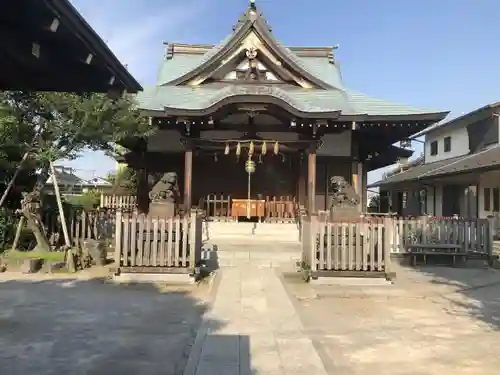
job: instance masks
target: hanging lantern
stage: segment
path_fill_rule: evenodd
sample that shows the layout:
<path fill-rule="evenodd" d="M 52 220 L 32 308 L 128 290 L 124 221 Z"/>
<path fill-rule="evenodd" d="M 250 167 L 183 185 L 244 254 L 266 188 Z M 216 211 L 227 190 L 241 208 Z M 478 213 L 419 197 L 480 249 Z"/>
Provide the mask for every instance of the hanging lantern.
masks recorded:
<path fill-rule="evenodd" d="M 249 156 L 252 156 L 254 152 L 254 145 L 253 141 L 251 141 L 249 146 L 249 150 L 248 152 Z"/>
<path fill-rule="evenodd" d="M 241 145 L 238 141 L 236 149 L 236 156 L 240 156 L 241 152 Z"/>
<path fill-rule="evenodd" d="M 226 143 L 224 154 L 227 155 L 229 154 L 230 150 L 230 148 L 228 143 Z"/>
<path fill-rule="evenodd" d="M 274 145 L 274 153 L 276 156 L 279 152 L 279 144 L 277 140 Z"/>
<path fill-rule="evenodd" d="M 263 141 L 261 150 L 261 155 L 266 155 L 267 149 L 267 145 L 266 141 Z"/>
<path fill-rule="evenodd" d="M 245 171 L 250 174 L 255 172 L 255 162 L 250 159 L 245 162 Z"/>

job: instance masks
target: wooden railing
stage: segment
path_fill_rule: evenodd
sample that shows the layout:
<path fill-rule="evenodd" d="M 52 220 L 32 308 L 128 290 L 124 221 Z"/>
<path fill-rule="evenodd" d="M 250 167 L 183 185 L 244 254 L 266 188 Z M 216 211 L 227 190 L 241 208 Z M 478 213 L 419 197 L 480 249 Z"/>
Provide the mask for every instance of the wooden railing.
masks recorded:
<path fill-rule="evenodd" d="M 135 209 L 137 206 L 137 200 L 136 196 L 131 196 L 111 195 L 101 194 L 101 198 L 100 207 L 103 208 L 124 209 L 129 210 Z"/>
<path fill-rule="evenodd" d="M 471 256 L 478 256 L 488 258 L 492 257 L 492 232 L 488 220 L 484 219 L 469 220 L 461 219 L 442 219 L 424 217 L 411 219 L 384 217 L 365 217 L 349 222 L 334 222 L 313 216 L 301 218 L 302 258 L 302 267 L 312 275 L 323 272 L 390 272 L 390 253 L 405 254 L 410 244 L 451 244 L 456 245 Z"/>
<path fill-rule="evenodd" d="M 393 237 L 391 241 L 391 252 L 398 253 L 402 253 L 406 252 L 407 245 L 418 243 L 428 243 L 457 244 L 465 251 L 472 254 L 478 254 L 491 255 L 491 250 L 493 237 L 493 233 L 490 222 L 486 219 L 445 218 L 439 217 L 420 217 L 411 219 L 399 218 L 392 219 L 393 231 Z"/>
<path fill-rule="evenodd" d="M 92 211 L 88 211 L 73 209 L 65 209 L 65 216 L 68 233 L 71 244 L 76 247 L 81 246 L 83 241 L 91 239 L 95 240 L 110 239 L 114 236 L 115 216 L 115 210 L 111 209 L 101 209 Z M 42 222 L 51 248 L 56 249 L 62 247 L 65 243 L 59 212 L 52 210 L 48 210 L 42 213 Z M 31 237 L 30 243 L 24 243 L 24 239 L 21 237 L 16 245 L 20 248 L 30 248 L 35 245 L 34 238 Z"/>
<path fill-rule="evenodd" d="M 202 217 L 194 210 L 189 216 L 168 218 L 157 218 L 144 215 L 128 214 L 117 210 L 116 219 L 115 242 L 115 250 L 114 261 L 117 272 L 139 272 L 192 273 L 201 261 L 202 229 Z"/>
<path fill-rule="evenodd" d="M 291 196 L 269 197 L 271 196 L 267 196 L 261 199 L 265 200 L 264 210 L 265 214 L 263 219 L 267 222 L 288 222 L 296 220 L 298 207 L 295 197 Z M 232 198 L 230 195 L 216 194 L 210 194 L 200 200 L 198 207 L 206 212 L 206 219 L 212 221 L 231 221 L 236 219 L 232 215 Z"/>
<path fill-rule="evenodd" d="M 302 218 L 302 262 L 303 268 L 311 272 L 313 278 L 316 273 L 336 271 L 341 272 L 359 272 L 370 273 L 387 272 L 390 259 L 389 253 L 390 249 L 389 243 L 390 235 L 386 221 L 374 220 L 367 221 L 361 219 L 356 222 L 332 222 L 321 220 L 316 216 Z"/>
<path fill-rule="evenodd" d="M 298 207 L 295 197 L 291 196 L 270 197 L 268 196 L 264 199 L 266 200 L 265 211 L 265 220 L 268 222 L 286 222 L 295 221 L 297 213 Z"/>
<path fill-rule="evenodd" d="M 204 198 L 200 199 L 199 208 L 205 211 L 206 219 L 212 221 L 232 221 L 231 212 L 231 196 L 222 194 L 218 195 L 214 194 L 209 194 Z"/>

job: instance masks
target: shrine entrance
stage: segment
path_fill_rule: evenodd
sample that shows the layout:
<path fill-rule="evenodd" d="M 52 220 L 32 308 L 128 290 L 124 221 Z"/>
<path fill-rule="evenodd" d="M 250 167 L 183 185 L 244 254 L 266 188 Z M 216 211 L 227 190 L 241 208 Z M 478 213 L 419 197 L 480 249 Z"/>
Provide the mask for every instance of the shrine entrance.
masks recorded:
<path fill-rule="evenodd" d="M 300 151 L 292 148 L 290 143 L 257 139 L 249 140 L 240 140 L 221 142 L 214 140 L 198 142 L 198 152 L 193 161 L 193 192 L 193 202 L 198 202 L 197 206 L 205 210 L 211 220 L 264 222 L 275 221 L 289 222 L 295 220 L 298 208 L 297 194 L 300 168 L 301 162 Z M 304 146 L 302 141 L 294 146 Z"/>

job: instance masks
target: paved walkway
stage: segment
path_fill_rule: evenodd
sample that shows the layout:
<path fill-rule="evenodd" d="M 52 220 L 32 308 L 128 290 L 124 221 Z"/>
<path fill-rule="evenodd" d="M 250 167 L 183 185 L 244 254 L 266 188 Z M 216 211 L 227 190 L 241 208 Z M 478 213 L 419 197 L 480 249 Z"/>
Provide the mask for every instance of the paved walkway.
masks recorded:
<path fill-rule="evenodd" d="M 213 307 L 198 334 L 185 370 L 184 375 L 295 375 L 327 375 L 324 366 L 311 341 L 305 334 L 299 318 L 275 270 L 269 267 L 264 268 L 253 262 L 218 270 L 220 282 Z"/>

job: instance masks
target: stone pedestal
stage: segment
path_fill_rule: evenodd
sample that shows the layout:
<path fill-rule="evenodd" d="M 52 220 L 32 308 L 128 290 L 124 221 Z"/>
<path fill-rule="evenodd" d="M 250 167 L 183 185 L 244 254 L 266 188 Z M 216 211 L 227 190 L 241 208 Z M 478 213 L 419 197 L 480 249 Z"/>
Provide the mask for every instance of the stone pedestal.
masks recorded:
<path fill-rule="evenodd" d="M 176 210 L 175 211 L 176 206 L 174 202 L 152 202 L 149 206 L 149 216 L 153 217 L 168 218 L 175 216 Z"/>
<path fill-rule="evenodd" d="M 360 215 L 359 207 L 357 205 L 341 204 L 330 209 L 330 218 L 334 220 L 352 220 L 359 219 Z"/>

